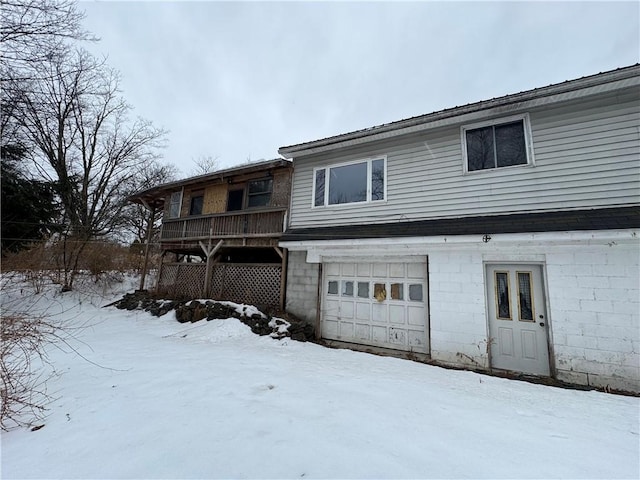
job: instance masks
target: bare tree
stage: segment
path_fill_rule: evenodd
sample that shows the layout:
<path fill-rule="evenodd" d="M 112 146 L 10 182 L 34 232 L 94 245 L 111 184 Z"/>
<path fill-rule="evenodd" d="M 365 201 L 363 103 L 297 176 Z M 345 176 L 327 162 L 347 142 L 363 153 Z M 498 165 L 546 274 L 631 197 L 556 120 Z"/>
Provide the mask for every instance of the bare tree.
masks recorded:
<path fill-rule="evenodd" d="M 84 13 L 78 10 L 76 2 L 71 0 L 3 0 L 0 4 L 0 44 L 2 48 L 0 52 L 0 61 L 5 66 L 13 68 L 21 68 L 31 63 L 38 63 L 65 49 L 67 40 L 88 40 L 94 38 L 81 27 L 81 22 L 84 17 Z"/>
<path fill-rule="evenodd" d="M 202 175 L 213 172 L 219 168 L 218 156 L 201 156 L 194 160 L 193 159 L 194 167 L 190 172 L 190 176 L 195 176 Z"/>
<path fill-rule="evenodd" d="M 152 162 L 143 165 L 139 168 L 138 173 L 135 177 L 135 182 L 132 186 L 132 190 L 135 189 L 139 191 L 148 189 L 158 185 L 178 179 L 178 171 L 176 166 L 172 164 L 162 164 L 158 162 Z M 123 233 L 127 236 L 129 240 L 133 237 L 134 241 L 143 244 L 148 237 L 149 219 L 149 211 L 144 205 L 136 203 L 129 203 L 123 211 L 123 216 L 125 223 Z M 161 209 L 154 211 L 154 218 L 152 224 L 153 231 L 150 238 L 154 239 L 157 236 L 163 211 Z"/>
<path fill-rule="evenodd" d="M 45 61 L 31 65 L 36 74 L 28 80 L 21 78 L 9 79 L 17 102 L 12 117 L 19 125 L 33 152 L 35 165 L 41 175 L 56 182 L 67 228 L 64 236 L 65 246 L 62 260 L 65 288 L 71 288 L 80 257 L 88 241 L 111 234 L 125 223 L 122 213 L 140 166 L 157 158 L 156 147 L 161 146 L 164 132 L 143 119 L 129 120 L 131 108 L 119 95 L 119 73 L 81 49 L 58 52 Z"/>

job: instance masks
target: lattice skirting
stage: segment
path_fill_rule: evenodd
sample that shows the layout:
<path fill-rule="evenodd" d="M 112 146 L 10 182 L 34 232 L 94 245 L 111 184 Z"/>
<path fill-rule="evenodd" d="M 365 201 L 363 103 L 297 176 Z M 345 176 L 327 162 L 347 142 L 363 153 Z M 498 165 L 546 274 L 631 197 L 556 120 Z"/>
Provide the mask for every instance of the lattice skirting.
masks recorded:
<path fill-rule="evenodd" d="M 158 293 L 169 295 L 175 297 L 180 297 L 201 298 L 203 295 L 204 282 L 206 271 L 206 264 L 178 263 L 180 264 L 163 264 L 162 271 L 158 283 Z"/>
<path fill-rule="evenodd" d="M 204 280 L 206 272 L 206 264 L 175 263 L 171 264 L 165 263 L 162 267 L 157 289 L 158 293 L 178 297 L 200 298 L 205 297 L 216 299 L 256 305 L 260 307 L 276 307 L 280 304 L 281 278 L 282 269 L 281 265 L 267 264 L 219 264 L 213 265 L 209 292 L 204 292 Z"/>
<path fill-rule="evenodd" d="M 280 302 L 281 276 L 282 269 L 281 265 L 265 264 L 216 264 L 212 270 L 211 295 L 214 299 L 225 300 L 262 306 L 278 306 Z"/>

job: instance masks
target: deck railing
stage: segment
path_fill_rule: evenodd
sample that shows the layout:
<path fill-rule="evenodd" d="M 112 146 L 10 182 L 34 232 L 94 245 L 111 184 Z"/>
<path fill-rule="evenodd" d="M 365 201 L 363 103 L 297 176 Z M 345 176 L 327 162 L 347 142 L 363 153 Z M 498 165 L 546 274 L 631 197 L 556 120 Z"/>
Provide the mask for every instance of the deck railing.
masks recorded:
<path fill-rule="evenodd" d="M 205 239 L 210 237 L 219 238 L 266 237 L 279 236 L 284 230 L 286 208 L 273 208 L 254 211 L 240 211 L 180 218 L 163 221 L 161 240 L 192 240 Z"/>

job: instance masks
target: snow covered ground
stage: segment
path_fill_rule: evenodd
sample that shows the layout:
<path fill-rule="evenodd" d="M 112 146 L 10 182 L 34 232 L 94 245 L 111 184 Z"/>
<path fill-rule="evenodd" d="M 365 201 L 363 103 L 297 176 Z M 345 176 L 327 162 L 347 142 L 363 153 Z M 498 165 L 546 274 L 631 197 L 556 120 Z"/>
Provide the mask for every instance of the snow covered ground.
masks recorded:
<path fill-rule="evenodd" d="M 2 435 L 2 478 L 139 478 L 638 478 L 640 474 L 639 399 L 596 392 L 573 391 L 439 368 L 414 362 L 253 335 L 248 327 L 233 319 L 179 325 L 171 313 L 158 319 L 146 313 L 102 308 L 134 285 L 131 278 L 108 295 L 44 292 L 37 305 L 74 327 L 72 344 L 77 353 L 62 345 L 49 352 L 59 374 L 49 382 L 48 390 L 56 397 L 40 430 L 17 429 Z"/>

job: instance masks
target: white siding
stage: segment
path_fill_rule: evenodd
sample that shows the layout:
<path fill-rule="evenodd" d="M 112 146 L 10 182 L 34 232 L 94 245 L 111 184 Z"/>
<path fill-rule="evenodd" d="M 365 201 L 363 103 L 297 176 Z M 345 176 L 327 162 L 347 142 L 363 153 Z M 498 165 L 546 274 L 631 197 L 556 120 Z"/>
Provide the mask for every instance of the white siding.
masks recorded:
<path fill-rule="evenodd" d="M 436 218 L 579 208 L 601 207 L 636 204 L 640 202 L 640 92 L 636 88 L 625 93 L 611 94 L 587 101 L 583 100 L 562 106 L 529 111 L 531 124 L 535 165 L 482 171 L 464 175 L 459 125 L 419 135 L 381 142 L 365 148 L 345 149 L 338 153 L 296 158 L 292 194 L 291 227 L 295 228 L 378 222 L 392 222 Z M 387 199 L 385 203 L 344 205 L 312 208 L 312 168 L 374 155 L 387 155 Z"/>

